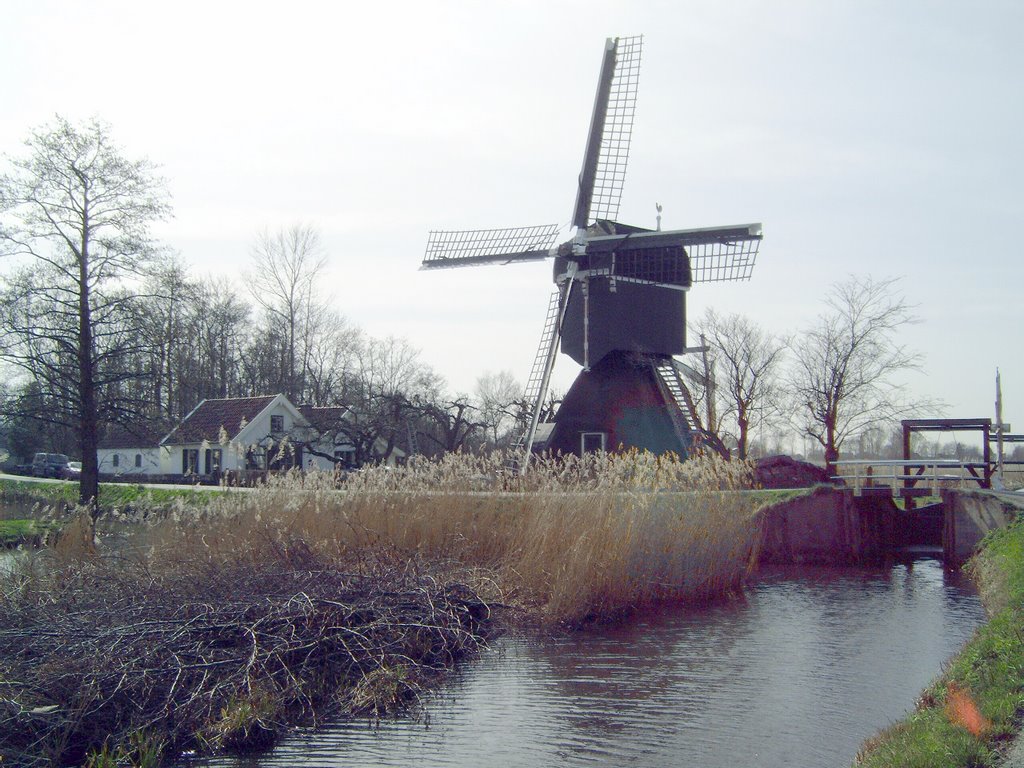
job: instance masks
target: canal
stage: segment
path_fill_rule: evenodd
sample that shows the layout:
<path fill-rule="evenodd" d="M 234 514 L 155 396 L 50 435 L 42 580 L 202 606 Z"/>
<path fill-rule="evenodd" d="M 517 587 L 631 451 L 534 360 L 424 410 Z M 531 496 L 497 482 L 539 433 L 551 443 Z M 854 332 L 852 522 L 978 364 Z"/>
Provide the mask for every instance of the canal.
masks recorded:
<path fill-rule="evenodd" d="M 779 569 L 766 572 L 740 599 L 696 610 L 666 610 L 619 627 L 598 629 L 542 639 L 511 636 L 498 640 L 482 658 L 465 664 L 426 704 L 420 718 L 385 722 L 375 727 L 361 720 L 291 735 L 272 751 L 256 757 L 189 760 L 194 768 L 283 768 L 287 766 L 514 766 L 640 766 L 691 765 L 705 768 L 849 766 L 865 739 L 911 710 L 919 694 L 985 618 L 980 602 L 968 581 L 931 559 L 901 562 L 885 569 Z"/>

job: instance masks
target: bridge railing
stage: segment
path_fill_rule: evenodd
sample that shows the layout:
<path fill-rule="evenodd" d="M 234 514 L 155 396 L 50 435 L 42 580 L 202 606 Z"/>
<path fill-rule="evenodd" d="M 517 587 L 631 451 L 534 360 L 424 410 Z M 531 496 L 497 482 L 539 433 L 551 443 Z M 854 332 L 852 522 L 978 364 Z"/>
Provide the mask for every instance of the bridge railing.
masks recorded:
<path fill-rule="evenodd" d="M 940 459 L 917 458 L 908 460 L 841 460 L 835 462 L 839 474 L 833 476 L 853 488 L 855 495 L 890 493 L 894 496 L 912 496 L 939 495 L 940 488 L 957 487 L 990 487 L 989 467 L 986 463 Z"/>

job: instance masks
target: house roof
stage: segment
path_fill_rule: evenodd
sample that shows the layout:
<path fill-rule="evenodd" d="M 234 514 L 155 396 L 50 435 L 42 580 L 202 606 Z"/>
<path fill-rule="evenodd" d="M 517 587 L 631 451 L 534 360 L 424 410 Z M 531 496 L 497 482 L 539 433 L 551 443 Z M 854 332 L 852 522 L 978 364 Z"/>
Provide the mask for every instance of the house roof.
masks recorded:
<path fill-rule="evenodd" d="M 253 420 L 275 400 L 276 394 L 256 397 L 213 399 L 203 400 L 183 421 L 162 440 L 160 444 L 175 444 L 198 443 L 205 441 L 213 443 L 220 441 L 222 427 L 227 434 L 228 439 L 234 439 L 245 426 Z"/>
<path fill-rule="evenodd" d="M 304 403 L 299 408 L 300 413 L 304 416 L 313 428 L 321 432 L 326 432 L 337 430 L 344 422 L 349 409 L 342 406 L 315 407 Z"/>
<path fill-rule="evenodd" d="M 140 426 L 135 426 L 128 428 L 121 426 L 110 426 L 100 438 L 97 447 L 101 449 L 127 449 L 154 448 L 159 444 L 166 433 L 154 427 Z"/>
<path fill-rule="evenodd" d="M 545 450 L 550 439 L 555 426 L 555 422 L 541 422 L 536 425 L 532 450 L 536 452 L 541 452 Z"/>

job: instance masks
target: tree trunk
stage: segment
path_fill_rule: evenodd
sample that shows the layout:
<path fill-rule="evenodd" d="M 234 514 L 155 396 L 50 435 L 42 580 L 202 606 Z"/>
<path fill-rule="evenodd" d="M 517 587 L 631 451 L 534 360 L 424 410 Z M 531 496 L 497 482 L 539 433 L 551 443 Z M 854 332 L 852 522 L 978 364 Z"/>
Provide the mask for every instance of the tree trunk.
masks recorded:
<path fill-rule="evenodd" d="M 88 507 L 93 521 L 98 514 L 99 492 L 98 486 L 97 427 L 97 411 L 94 378 L 93 332 L 91 314 L 89 283 L 89 254 L 88 217 L 84 216 L 79 260 L 79 397 L 80 417 L 79 430 L 82 466 L 79 494 L 79 504 Z"/>
<path fill-rule="evenodd" d="M 745 460 L 747 456 L 748 426 L 748 420 L 741 416 L 738 420 L 739 433 L 737 443 L 737 455 L 740 460 Z"/>
<path fill-rule="evenodd" d="M 174 418 L 173 407 L 175 390 L 173 365 L 174 331 L 174 300 L 173 295 L 169 309 L 167 327 L 163 346 L 167 347 L 160 353 L 165 356 L 166 388 L 167 395 L 166 399 L 167 407 L 166 417 L 169 421 Z"/>
<path fill-rule="evenodd" d="M 835 444 L 836 438 L 836 431 L 834 422 L 826 424 L 826 438 L 824 447 L 825 467 L 827 472 L 831 475 L 837 475 L 836 462 L 839 457 L 838 449 Z"/>

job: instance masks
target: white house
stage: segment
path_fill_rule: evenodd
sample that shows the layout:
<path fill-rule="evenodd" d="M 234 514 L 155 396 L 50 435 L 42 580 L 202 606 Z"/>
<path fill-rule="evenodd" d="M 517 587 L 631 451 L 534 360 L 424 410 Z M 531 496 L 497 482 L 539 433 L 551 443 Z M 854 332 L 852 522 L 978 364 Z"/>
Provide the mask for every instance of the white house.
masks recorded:
<path fill-rule="evenodd" d="M 310 425 L 306 438 L 303 468 L 330 471 L 337 467 L 344 469 L 356 467 L 356 450 L 346 433 L 347 423 L 351 416 L 351 410 L 345 407 L 317 407 L 303 405 L 298 408 Z M 406 452 L 394 446 L 385 463 L 389 466 L 394 466 L 406 458 Z M 374 448 L 379 452 L 386 450 L 386 443 L 382 440 L 378 440 Z"/>
<path fill-rule="evenodd" d="M 256 397 L 203 400 L 179 425 L 160 441 L 163 474 L 180 474 L 184 476 L 217 475 L 223 471 L 254 470 L 277 470 L 303 466 L 303 444 L 309 428 L 308 421 L 284 394 Z"/>
<path fill-rule="evenodd" d="M 97 452 L 100 472 L 109 475 L 178 476 L 185 478 L 218 477 L 224 472 L 279 470 L 295 467 L 331 471 L 337 466 L 348 468 L 355 463 L 355 450 L 343 433 L 348 410 L 342 407 L 315 408 L 310 406 L 297 407 L 283 394 L 256 397 L 205 399 L 176 427 L 164 437 L 151 436 L 148 440 L 121 430 L 105 438 Z M 397 448 L 389 459 L 390 465 L 405 456 Z"/>
<path fill-rule="evenodd" d="M 335 467 L 350 468 L 355 465 L 356 455 L 355 448 L 344 434 L 344 425 L 350 411 L 344 407 L 317 407 L 303 405 L 298 408 L 310 426 L 304 456 L 303 468 L 307 470 L 316 469 L 331 472 Z"/>
<path fill-rule="evenodd" d="M 125 430 L 116 430 L 101 441 L 97 451 L 98 470 L 101 474 L 114 475 L 158 475 L 162 473 L 161 451 L 158 445 L 159 436 L 151 435 L 145 436 L 131 433 Z"/>

